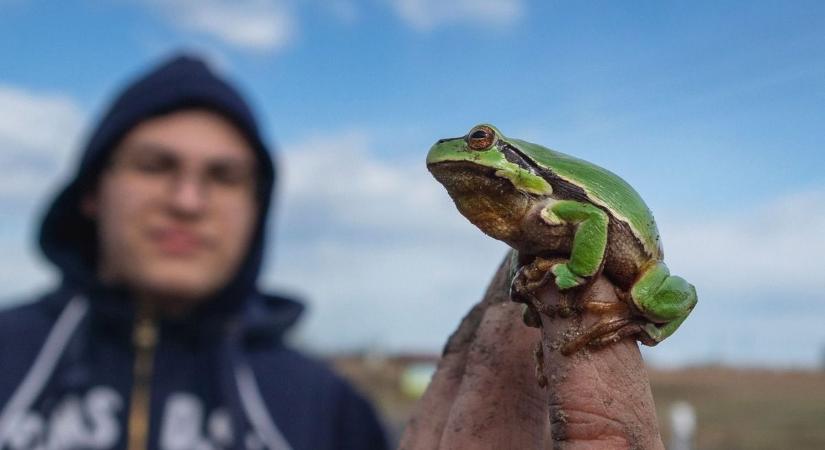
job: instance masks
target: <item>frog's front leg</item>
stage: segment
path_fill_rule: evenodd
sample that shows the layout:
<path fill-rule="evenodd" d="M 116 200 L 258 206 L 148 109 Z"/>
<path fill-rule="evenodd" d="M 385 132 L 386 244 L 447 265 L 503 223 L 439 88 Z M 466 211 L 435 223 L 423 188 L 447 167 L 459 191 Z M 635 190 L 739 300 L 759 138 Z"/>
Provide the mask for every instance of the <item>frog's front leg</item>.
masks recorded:
<path fill-rule="evenodd" d="M 551 280 L 553 275 L 551 270 L 555 262 L 541 257 L 535 257 L 528 263 L 519 265 L 518 256 L 515 256 L 512 263 L 517 268 L 512 275 L 510 290 L 510 297 L 512 301 L 522 303 L 526 305 L 523 316 L 524 322 L 529 326 L 539 328 L 541 324 L 539 313 L 543 313 L 551 317 L 555 316 L 556 310 L 551 310 L 539 300 L 537 292 Z M 562 316 L 568 313 L 564 310 Z"/>
<path fill-rule="evenodd" d="M 631 288 L 630 293 L 634 304 L 639 310 L 650 322 L 644 325 L 643 330 L 648 340 L 643 335 L 641 341 L 648 345 L 655 345 L 671 335 L 682 323 L 697 303 L 697 295 L 694 286 L 678 276 L 671 276 L 664 262 L 658 261 L 647 267 Z"/>
<path fill-rule="evenodd" d="M 555 276 L 555 282 L 559 289 L 566 290 L 579 286 L 598 273 L 602 266 L 607 245 L 609 216 L 603 210 L 591 204 L 569 200 L 552 201 L 539 215 L 548 225 L 570 224 L 575 226 L 575 230 L 570 258 L 568 262 L 556 264 L 550 269 Z"/>

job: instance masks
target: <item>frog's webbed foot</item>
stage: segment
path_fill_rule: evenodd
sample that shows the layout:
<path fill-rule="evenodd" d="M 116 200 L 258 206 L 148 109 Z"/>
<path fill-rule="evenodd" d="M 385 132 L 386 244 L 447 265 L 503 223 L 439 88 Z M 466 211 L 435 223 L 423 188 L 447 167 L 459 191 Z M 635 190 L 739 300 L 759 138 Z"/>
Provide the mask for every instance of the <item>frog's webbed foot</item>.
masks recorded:
<path fill-rule="evenodd" d="M 528 326 L 539 327 L 541 322 L 539 313 L 552 317 L 559 315 L 567 317 L 573 314 L 572 304 L 565 295 L 558 305 L 548 306 L 538 298 L 537 292 L 553 280 L 555 276 L 552 270 L 556 265 L 555 261 L 540 257 L 535 257 L 528 263 L 521 266 L 514 274 L 510 288 L 510 297 L 512 301 L 525 304 L 524 321 Z"/>
<path fill-rule="evenodd" d="M 680 277 L 671 275 L 664 263 L 658 262 L 647 267 L 630 291 L 632 302 L 644 316 L 650 319 L 644 325 L 640 340 L 645 344 L 650 346 L 655 345 L 674 333 L 697 304 L 697 296 L 695 287 Z"/>
<path fill-rule="evenodd" d="M 551 270 L 555 277 L 555 283 L 560 290 L 568 290 L 580 286 L 586 282 L 586 279 L 575 274 L 570 268 L 568 263 L 560 263 L 552 266 Z"/>

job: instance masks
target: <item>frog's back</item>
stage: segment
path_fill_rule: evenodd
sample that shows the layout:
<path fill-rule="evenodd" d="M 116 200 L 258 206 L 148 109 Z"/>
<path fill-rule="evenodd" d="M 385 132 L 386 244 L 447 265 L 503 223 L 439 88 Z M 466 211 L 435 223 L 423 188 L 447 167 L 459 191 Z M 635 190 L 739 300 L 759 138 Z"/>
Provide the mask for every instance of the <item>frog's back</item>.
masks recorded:
<path fill-rule="evenodd" d="M 634 231 L 651 257 L 659 260 L 662 256 L 659 235 L 652 213 L 639 195 L 630 185 L 617 175 L 599 166 L 563 153 L 555 151 L 539 145 L 515 139 L 508 139 L 521 151 L 560 178 L 582 188 L 591 202 L 609 209 L 617 219 L 627 223 Z"/>

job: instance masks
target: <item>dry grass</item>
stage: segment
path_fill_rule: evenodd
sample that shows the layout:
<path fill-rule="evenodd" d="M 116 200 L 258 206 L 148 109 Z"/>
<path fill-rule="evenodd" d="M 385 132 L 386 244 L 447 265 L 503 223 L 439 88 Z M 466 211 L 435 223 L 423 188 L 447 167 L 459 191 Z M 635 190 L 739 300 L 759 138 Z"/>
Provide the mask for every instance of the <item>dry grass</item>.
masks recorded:
<path fill-rule="evenodd" d="M 825 449 L 825 372 L 776 371 L 715 368 L 700 368 L 675 371 L 651 371 L 650 375 L 662 431 L 665 442 L 669 442 L 668 411 L 674 401 L 685 400 L 692 404 L 696 410 L 698 423 L 695 444 L 696 449 L 716 450 L 758 449 Z"/>
<path fill-rule="evenodd" d="M 698 422 L 694 448 L 698 450 L 825 449 L 825 372 L 806 371 L 777 371 L 710 367 L 673 371 L 651 370 L 650 376 L 662 433 L 666 445 L 670 438 L 668 419 L 670 406 L 677 401 L 688 401 L 696 409 Z M 398 388 L 398 381 L 405 366 L 405 361 L 392 358 L 380 360 L 366 360 L 352 357 L 336 359 L 335 364 L 339 371 L 352 381 L 373 400 L 397 436 L 410 414 L 415 400 L 405 396 Z"/>

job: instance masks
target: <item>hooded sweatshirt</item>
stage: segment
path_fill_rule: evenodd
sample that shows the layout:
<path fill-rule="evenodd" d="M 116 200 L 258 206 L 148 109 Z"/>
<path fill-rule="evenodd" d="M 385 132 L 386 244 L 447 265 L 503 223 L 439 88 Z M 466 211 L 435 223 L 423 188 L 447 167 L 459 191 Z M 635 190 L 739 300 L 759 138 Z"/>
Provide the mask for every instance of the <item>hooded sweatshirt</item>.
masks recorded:
<path fill-rule="evenodd" d="M 237 90 L 196 57 L 182 55 L 170 59 L 132 82 L 114 101 L 90 136 L 75 175 L 48 208 L 40 230 L 40 249 L 62 274 L 60 286 L 33 302 L 0 312 L 0 449 L 113 449 L 117 448 L 186 449 L 386 449 L 385 436 L 371 406 L 345 382 L 320 363 L 298 353 L 283 342 L 284 332 L 297 321 L 303 307 L 292 299 L 259 293 L 256 284 L 263 253 L 267 213 L 276 173 L 272 159 L 249 108 Z M 172 320 L 147 318 L 138 314 L 128 291 L 120 286 L 103 284 L 96 276 L 97 241 L 94 223 L 80 212 L 81 196 L 93 189 L 114 148 L 128 131 L 144 120 L 186 108 L 206 108 L 230 120 L 248 140 L 255 153 L 259 173 L 257 194 L 261 211 L 249 250 L 235 276 L 220 292 L 185 317 Z"/>

